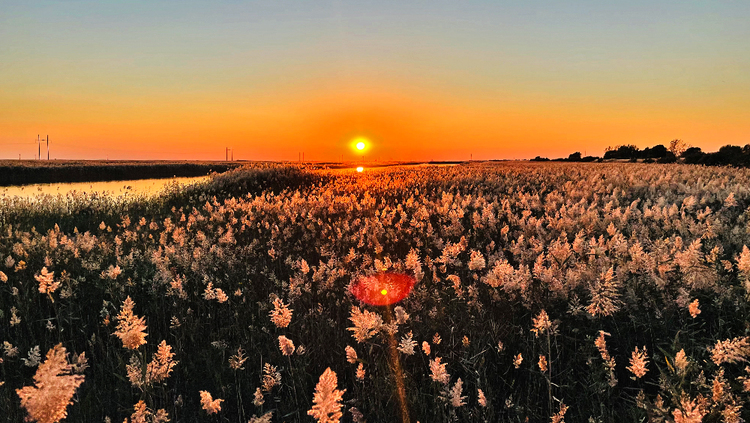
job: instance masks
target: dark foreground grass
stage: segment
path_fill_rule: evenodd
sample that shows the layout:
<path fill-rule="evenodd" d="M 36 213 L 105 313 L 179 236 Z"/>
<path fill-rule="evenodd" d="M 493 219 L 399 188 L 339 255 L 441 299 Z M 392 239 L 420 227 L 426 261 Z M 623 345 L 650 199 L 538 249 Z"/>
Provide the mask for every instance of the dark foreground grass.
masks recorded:
<path fill-rule="evenodd" d="M 0 186 L 19 185 L 42 183 L 106 181 L 198 176 L 207 175 L 213 172 L 219 173 L 242 166 L 240 162 L 208 162 L 186 161 L 56 161 L 24 161 L 2 160 L 0 164 Z"/>

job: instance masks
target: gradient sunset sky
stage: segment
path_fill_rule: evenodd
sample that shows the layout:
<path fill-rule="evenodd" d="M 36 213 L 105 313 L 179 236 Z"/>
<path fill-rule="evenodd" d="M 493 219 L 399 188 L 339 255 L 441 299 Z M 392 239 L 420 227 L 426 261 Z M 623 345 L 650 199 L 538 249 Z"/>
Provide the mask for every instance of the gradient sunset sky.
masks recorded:
<path fill-rule="evenodd" d="M 51 157 L 73 159 L 224 159 L 224 147 L 233 147 L 235 160 L 297 160 L 299 151 L 309 160 L 351 160 L 361 156 L 351 148 L 351 140 L 361 135 L 371 140 L 365 157 L 384 160 L 528 159 L 538 155 L 559 158 L 575 151 L 600 156 L 608 145 L 634 144 L 642 148 L 679 138 L 710 152 L 725 144 L 750 144 L 750 1 L 386 1 L 12 1 L 0 0 L 0 158 L 34 158 L 37 134 L 50 135 Z"/>

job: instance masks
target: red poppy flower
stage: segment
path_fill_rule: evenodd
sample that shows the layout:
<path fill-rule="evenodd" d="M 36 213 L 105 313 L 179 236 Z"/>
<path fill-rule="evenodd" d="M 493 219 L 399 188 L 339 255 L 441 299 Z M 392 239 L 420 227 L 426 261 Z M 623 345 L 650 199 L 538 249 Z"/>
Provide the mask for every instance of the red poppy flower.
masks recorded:
<path fill-rule="evenodd" d="M 399 273 L 387 272 L 383 272 L 374 275 L 361 277 L 350 286 L 351 293 L 360 300 L 368 304 L 379 306 L 392 304 L 402 300 L 409 294 L 415 283 L 415 279 L 411 275 Z"/>

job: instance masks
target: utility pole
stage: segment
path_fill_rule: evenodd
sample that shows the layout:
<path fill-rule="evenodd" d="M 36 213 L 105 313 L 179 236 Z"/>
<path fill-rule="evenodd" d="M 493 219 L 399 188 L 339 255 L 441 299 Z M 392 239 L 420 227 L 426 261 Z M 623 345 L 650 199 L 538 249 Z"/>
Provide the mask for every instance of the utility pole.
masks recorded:
<path fill-rule="evenodd" d="M 48 162 L 50 158 L 49 155 L 49 136 L 47 135 L 47 158 Z"/>
<path fill-rule="evenodd" d="M 233 158 L 233 148 L 231 148 L 231 161 L 235 160 Z"/>
<path fill-rule="evenodd" d="M 38 141 L 37 139 L 38 145 L 38 154 L 37 159 L 40 160 L 41 158 L 41 153 L 40 142 L 41 144 L 40 138 L 40 134 L 38 134 Z"/>

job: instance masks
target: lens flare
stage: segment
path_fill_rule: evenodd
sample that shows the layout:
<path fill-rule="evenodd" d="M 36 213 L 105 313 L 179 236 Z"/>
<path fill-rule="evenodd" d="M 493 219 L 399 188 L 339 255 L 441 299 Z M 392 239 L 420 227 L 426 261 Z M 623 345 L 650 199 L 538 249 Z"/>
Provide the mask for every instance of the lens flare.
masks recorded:
<path fill-rule="evenodd" d="M 357 281 L 352 284 L 350 290 L 353 295 L 360 300 L 368 304 L 379 306 L 393 304 L 402 300 L 409 294 L 415 284 L 415 280 L 411 275 L 391 272 L 383 272 L 368 276 L 360 277 Z"/>

